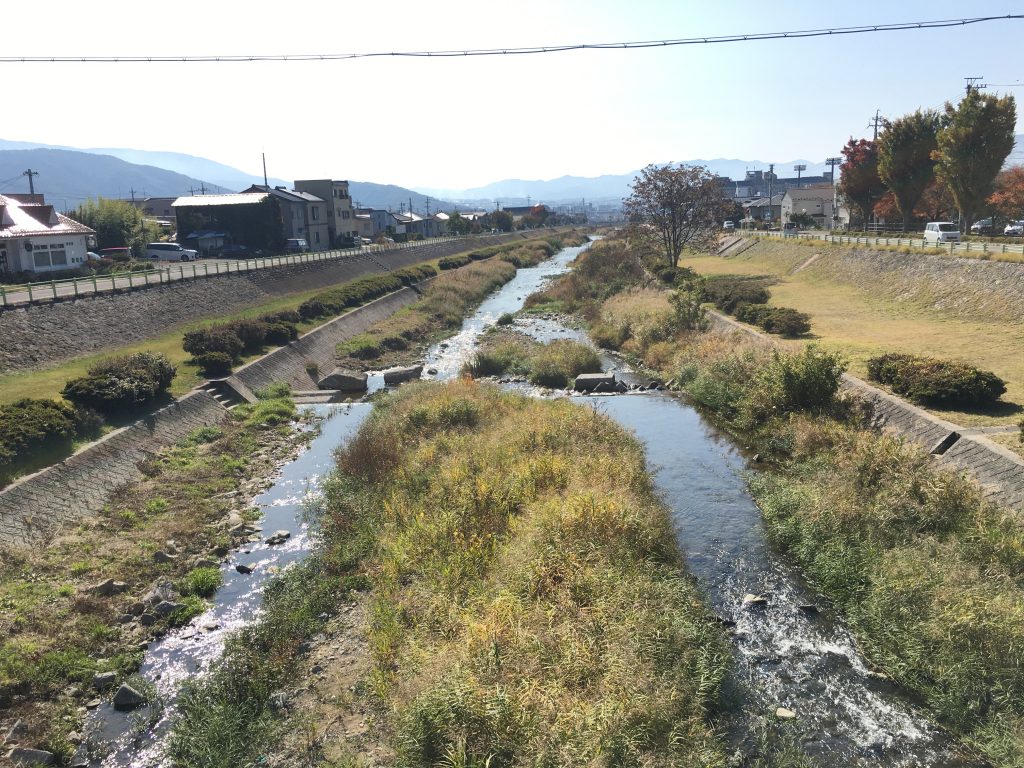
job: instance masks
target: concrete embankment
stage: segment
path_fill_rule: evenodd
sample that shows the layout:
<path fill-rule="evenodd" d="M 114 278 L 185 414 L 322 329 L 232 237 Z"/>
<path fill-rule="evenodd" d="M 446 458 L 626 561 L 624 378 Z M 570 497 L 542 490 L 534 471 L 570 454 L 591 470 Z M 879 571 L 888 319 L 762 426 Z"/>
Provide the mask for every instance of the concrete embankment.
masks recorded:
<path fill-rule="evenodd" d="M 517 233 L 490 237 L 472 237 L 356 256 L 346 260 L 330 260 L 294 265 L 283 265 L 251 272 L 225 274 L 170 283 L 124 293 L 112 293 L 0 310 L 0 373 L 29 370 L 50 365 L 106 349 L 161 336 L 177 326 L 254 307 L 280 296 L 321 288 L 448 255 L 526 238 L 534 233 Z"/>

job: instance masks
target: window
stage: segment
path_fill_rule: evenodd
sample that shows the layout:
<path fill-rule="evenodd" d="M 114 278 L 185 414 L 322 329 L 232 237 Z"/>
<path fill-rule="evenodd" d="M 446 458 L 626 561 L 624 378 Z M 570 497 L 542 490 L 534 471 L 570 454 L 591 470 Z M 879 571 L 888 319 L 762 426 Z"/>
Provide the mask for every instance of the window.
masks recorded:
<path fill-rule="evenodd" d="M 36 249 L 33 253 L 34 263 L 35 267 L 50 267 L 49 254 L 47 253 Z"/>
<path fill-rule="evenodd" d="M 346 210 L 342 212 L 342 218 L 345 219 L 349 219 L 350 217 L 350 212 Z"/>
<path fill-rule="evenodd" d="M 62 249 L 57 250 L 51 250 L 49 255 L 50 255 L 51 266 L 66 266 L 67 264 L 66 250 Z"/>
<path fill-rule="evenodd" d="M 314 235 L 314 242 L 318 244 L 320 243 L 320 232 L 315 230 Z"/>
<path fill-rule="evenodd" d="M 319 220 L 319 210 L 317 207 L 313 207 L 312 210 L 312 218 L 314 221 Z"/>

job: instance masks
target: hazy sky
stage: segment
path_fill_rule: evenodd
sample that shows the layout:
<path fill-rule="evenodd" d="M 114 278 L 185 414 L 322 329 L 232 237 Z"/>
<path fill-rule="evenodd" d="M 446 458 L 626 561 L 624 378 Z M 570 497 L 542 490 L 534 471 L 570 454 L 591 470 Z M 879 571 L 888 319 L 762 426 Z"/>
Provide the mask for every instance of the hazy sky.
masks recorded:
<path fill-rule="evenodd" d="M 257 174 L 265 150 L 270 175 L 284 178 L 333 177 L 436 188 L 465 188 L 509 177 L 531 178 L 622 173 L 656 161 L 719 157 L 783 161 L 800 157 L 815 161 L 837 153 L 849 136 L 863 136 L 876 109 L 892 117 L 962 96 L 965 76 L 980 75 L 990 84 L 1018 83 L 1024 20 L 1002 20 L 950 29 L 638 50 L 580 51 L 528 56 L 440 59 L 377 58 L 349 61 L 288 63 L 0 64 L 6 110 L 0 138 L 87 147 L 110 146 L 182 152 L 207 157 Z M 181 0 L 159 4 L 115 0 L 3 4 L 4 56 L 337 53 L 508 47 L 663 39 L 1024 13 L 1024 3 L 1007 0 L 863 0 L 857 3 L 797 0 L 764 3 L 679 0 L 523 0 L 513 3 L 418 0 L 269 2 L 258 0 Z M 1023 88 L 991 88 L 998 91 L 1024 96 Z"/>

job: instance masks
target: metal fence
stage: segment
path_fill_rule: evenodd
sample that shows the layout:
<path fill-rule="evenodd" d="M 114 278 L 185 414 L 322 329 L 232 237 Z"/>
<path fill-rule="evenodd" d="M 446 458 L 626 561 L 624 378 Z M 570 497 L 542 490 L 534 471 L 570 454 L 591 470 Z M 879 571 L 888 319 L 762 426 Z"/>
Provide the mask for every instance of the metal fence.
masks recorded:
<path fill-rule="evenodd" d="M 1024 244 L 1003 243 L 988 241 L 972 241 L 944 244 L 928 243 L 919 237 L 881 237 L 866 235 L 834 235 L 822 232 L 802 232 L 794 235 L 781 232 L 759 231 L 752 234 L 758 237 L 776 237 L 780 238 L 795 237 L 802 239 L 849 244 L 877 245 L 926 249 L 938 249 L 953 254 L 962 253 L 985 254 L 1024 254 Z"/>
<path fill-rule="evenodd" d="M 458 236 L 444 236 L 421 240 L 360 248 L 333 250 L 244 259 L 228 262 L 217 261 L 211 262 L 196 261 L 141 271 L 58 280 L 43 281 L 11 286 L 0 285 L 0 308 L 110 292 L 130 290 L 185 280 L 265 270 L 283 266 L 352 259 L 362 255 L 385 252 L 457 240 Z M 488 235 L 473 235 L 469 237 L 484 237 Z"/>

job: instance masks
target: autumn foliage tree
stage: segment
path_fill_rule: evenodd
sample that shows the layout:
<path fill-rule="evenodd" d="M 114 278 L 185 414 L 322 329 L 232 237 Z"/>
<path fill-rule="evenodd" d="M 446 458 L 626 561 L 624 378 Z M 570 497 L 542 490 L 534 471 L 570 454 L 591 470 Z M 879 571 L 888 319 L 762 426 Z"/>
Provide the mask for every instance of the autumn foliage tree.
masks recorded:
<path fill-rule="evenodd" d="M 953 219 L 955 210 L 955 203 L 947 185 L 934 176 L 918 202 L 915 213 L 918 217 L 927 221 L 948 221 Z"/>
<path fill-rule="evenodd" d="M 988 202 L 998 214 L 1010 220 L 1018 220 L 1024 217 L 1024 167 L 1016 166 L 1000 173 L 995 180 L 995 190 L 989 198 Z"/>
<path fill-rule="evenodd" d="M 885 193 L 885 188 L 878 171 L 878 152 L 874 142 L 863 139 L 858 140 L 851 137 L 842 150 L 844 161 L 839 168 L 841 172 L 839 190 L 859 211 L 865 228 L 875 205 Z"/>
<path fill-rule="evenodd" d="M 955 107 L 947 101 L 933 157 L 936 161 L 936 173 L 949 188 L 961 215 L 964 228 L 969 229 L 977 216 L 984 212 L 984 207 L 993 190 L 995 179 L 1013 147 L 1016 121 L 1016 110 L 1013 96 L 999 96 L 981 93 L 973 88 Z"/>
<path fill-rule="evenodd" d="M 624 211 L 634 226 L 634 232 L 645 239 L 654 241 L 669 265 L 675 267 L 684 247 L 710 251 L 717 243 L 719 229 L 723 217 L 729 210 L 730 202 L 724 198 L 721 182 L 703 166 L 674 165 L 670 164 L 661 166 L 653 164 L 643 169 L 631 185 L 632 192 L 623 202 Z"/>
<path fill-rule="evenodd" d="M 902 220 L 903 232 L 907 230 L 913 218 L 914 209 L 934 175 L 935 162 L 931 157 L 937 146 L 937 134 L 939 126 L 939 115 L 933 110 L 918 110 L 913 113 L 892 121 L 886 121 L 885 129 L 877 140 L 877 158 L 878 176 L 891 193 Z"/>

